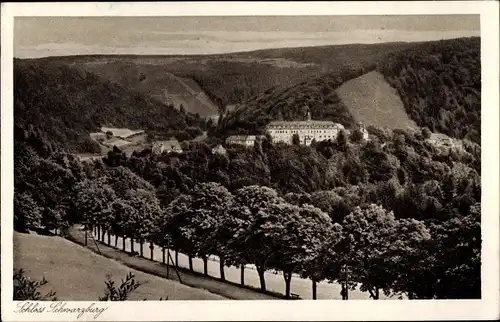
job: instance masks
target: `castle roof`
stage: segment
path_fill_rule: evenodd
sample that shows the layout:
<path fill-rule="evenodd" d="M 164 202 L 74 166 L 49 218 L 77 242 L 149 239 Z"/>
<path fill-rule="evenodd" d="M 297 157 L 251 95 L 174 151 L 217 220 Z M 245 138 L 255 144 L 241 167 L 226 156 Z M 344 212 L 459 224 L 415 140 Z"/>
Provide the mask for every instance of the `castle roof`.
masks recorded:
<path fill-rule="evenodd" d="M 278 127 L 276 126 L 284 127 L 282 126 L 289 127 L 302 127 L 313 126 L 311 127 L 320 126 L 318 127 L 327 126 L 331 126 L 340 128 L 344 128 L 343 125 L 329 121 L 310 120 L 308 121 L 272 121 L 266 126 L 269 127 Z"/>

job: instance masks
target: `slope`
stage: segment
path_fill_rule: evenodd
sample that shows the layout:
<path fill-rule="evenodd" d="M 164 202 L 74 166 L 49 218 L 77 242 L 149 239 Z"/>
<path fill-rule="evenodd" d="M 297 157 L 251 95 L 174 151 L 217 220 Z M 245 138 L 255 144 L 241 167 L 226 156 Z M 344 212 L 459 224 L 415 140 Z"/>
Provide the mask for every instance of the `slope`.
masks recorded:
<path fill-rule="evenodd" d="M 220 134 L 249 133 L 262 133 L 267 123 L 280 117 L 287 121 L 304 119 L 308 106 L 314 119 L 332 120 L 350 127 L 359 119 L 369 125 L 393 128 L 428 127 L 434 132 L 441 132 L 457 138 L 465 138 L 480 143 L 481 76 L 480 71 L 480 38 L 461 38 L 449 40 L 426 42 L 399 47 L 391 51 L 387 49 L 377 54 L 369 50 L 371 60 L 362 55 L 354 56 L 350 64 L 347 57 L 344 64 L 337 70 L 307 78 L 300 83 L 286 88 L 277 87 L 271 88 L 241 104 L 224 115 L 220 123 Z"/>
<path fill-rule="evenodd" d="M 185 78 L 177 77 L 161 65 L 153 64 L 146 62 L 138 64 L 134 62 L 115 60 L 102 63 L 100 61 L 88 62 L 81 64 L 76 63 L 72 65 L 81 67 L 105 79 L 140 92 L 168 105 L 172 105 L 177 109 L 181 105 L 189 112 L 194 114 L 198 113 L 201 117 L 209 117 L 218 115 L 218 108 L 203 91 L 198 84 L 191 79 Z"/>
<path fill-rule="evenodd" d="M 416 128 L 416 124 L 409 118 L 405 111 L 403 103 L 398 95 L 397 91 L 388 84 L 383 75 L 376 71 L 372 71 L 356 78 L 347 81 L 337 88 L 336 92 L 355 120 L 363 122 L 366 126 L 370 125 L 394 129 Z"/>
<path fill-rule="evenodd" d="M 36 61 L 25 61 L 15 60 L 14 69 L 14 116 L 16 128 L 22 130 L 36 130 L 58 147 L 75 152 L 97 152 L 95 145 L 90 139 L 89 133 L 97 130 L 102 126 L 124 127 L 159 132 L 174 136 L 187 127 L 186 115 L 147 96 L 102 79 L 93 74 L 78 68 L 70 67 L 55 63 Z"/>
<path fill-rule="evenodd" d="M 94 301 L 104 294 L 106 275 L 110 273 L 113 279 L 118 282 L 130 272 L 136 276 L 136 280 L 142 284 L 139 288 L 130 294 L 130 300 L 158 300 L 167 297 L 171 300 L 223 300 L 223 297 L 201 289 L 194 288 L 172 281 L 131 269 L 117 262 L 98 255 L 63 238 L 37 235 L 23 234 L 15 232 L 13 241 L 14 253 L 14 269 L 23 269 L 30 278 L 40 280 L 45 277 L 49 283 L 40 290 L 43 294 L 51 290 L 55 290 L 58 300 L 69 301 L 81 300 Z"/>
<path fill-rule="evenodd" d="M 434 132 L 444 133 L 452 137 L 469 139 L 480 145 L 481 131 L 481 59 L 480 50 L 481 40 L 477 37 L 422 43 L 413 48 L 390 55 L 380 63 L 377 68 L 398 92 L 410 117 L 420 126 L 429 128 Z"/>
<path fill-rule="evenodd" d="M 241 103 L 260 95 L 270 88 L 285 89 L 322 74 L 335 72 L 345 69 L 358 69 L 374 62 L 388 54 L 414 46 L 414 43 L 385 43 L 368 45 L 362 44 L 336 45 L 313 47 L 268 49 L 249 52 L 211 55 L 161 56 L 107 55 L 56 57 L 44 58 L 40 60 L 79 66 L 100 76 L 122 85 L 159 98 L 163 97 L 164 90 L 170 90 L 169 74 L 195 81 L 218 108 L 231 104 Z M 186 106 L 187 111 L 191 111 L 192 106 Z"/>

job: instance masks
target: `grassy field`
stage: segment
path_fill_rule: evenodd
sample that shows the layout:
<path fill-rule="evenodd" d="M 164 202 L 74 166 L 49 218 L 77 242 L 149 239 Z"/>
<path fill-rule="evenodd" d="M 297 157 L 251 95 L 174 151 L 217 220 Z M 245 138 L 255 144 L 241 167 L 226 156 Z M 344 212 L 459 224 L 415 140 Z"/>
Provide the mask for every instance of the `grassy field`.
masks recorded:
<path fill-rule="evenodd" d="M 403 103 L 398 95 L 396 90 L 389 85 L 381 74 L 375 71 L 372 71 L 361 76 L 343 83 L 336 91 L 338 96 L 347 108 L 356 121 L 361 121 L 366 125 L 371 125 L 393 129 L 404 129 L 408 127 L 416 128 L 416 124 L 410 119 L 405 110 Z"/>
<path fill-rule="evenodd" d="M 40 290 L 43 294 L 54 289 L 59 300 L 84 300 L 88 301 L 97 300 L 104 292 L 106 275 L 111 274 L 113 279 L 118 283 L 131 271 L 142 285 L 130 295 L 130 300 L 157 300 L 168 297 L 169 300 L 222 300 L 226 298 L 201 289 L 194 288 L 155 276 L 131 269 L 113 260 L 98 255 L 61 237 L 52 237 L 26 234 L 14 233 L 14 269 L 23 268 L 30 278 L 39 280 L 45 277 L 49 282 Z"/>

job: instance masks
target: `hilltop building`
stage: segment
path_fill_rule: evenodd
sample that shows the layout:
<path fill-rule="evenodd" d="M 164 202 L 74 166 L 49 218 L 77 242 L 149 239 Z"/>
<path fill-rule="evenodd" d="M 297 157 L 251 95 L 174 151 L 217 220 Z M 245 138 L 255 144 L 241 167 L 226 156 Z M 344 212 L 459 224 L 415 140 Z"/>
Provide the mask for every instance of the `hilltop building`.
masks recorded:
<path fill-rule="evenodd" d="M 363 140 L 368 141 L 369 141 L 369 134 L 365 127 L 364 123 L 362 122 L 358 122 L 358 129 L 362 134 L 362 136 Z M 352 132 L 348 130 L 346 130 L 346 131 L 349 136 Z"/>
<path fill-rule="evenodd" d="M 164 152 L 170 153 L 171 152 L 181 153 L 183 152 L 181 147 L 179 143 L 176 138 L 171 138 L 170 140 L 162 141 L 157 141 L 153 143 L 152 148 L 152 153 L 157 154 L 161 154 Z"/>
<path fill-rule="evenodd" d="M 339 132 L 345 129 L 343 125 L 329 121 L 325 121 L 311 120 L 310 111 L 307 114 L 307 120 L 303 121 L 273 121 L 269 123 L 266 129 L 272 137 L 273 143 L 282 142 L 288 144 L 293 144 L 293 135 L 297 134 L 301 145 L 310 145 L 314 141 L 335 140 Z"/>
<path fill-rule="evenodd" d="M 266 137 L 263 135 L 232 135 L 234 136 L 229 136 L 226 140 L 226 144 L 229 145 L 240 145 L 248 147 L 253 147 L 255 142 L 258 140 L 262 140 Z"/>

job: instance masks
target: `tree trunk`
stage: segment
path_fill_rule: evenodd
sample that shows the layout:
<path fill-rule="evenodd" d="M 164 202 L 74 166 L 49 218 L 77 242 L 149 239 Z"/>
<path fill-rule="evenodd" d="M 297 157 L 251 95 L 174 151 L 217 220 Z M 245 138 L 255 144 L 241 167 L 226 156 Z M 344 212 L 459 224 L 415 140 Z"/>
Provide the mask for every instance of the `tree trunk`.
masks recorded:
<path fill-rule="evenodd" d="M 261 291 L 266 291 L 265 274 L 264 276 L 265 270 L 263 267 L 257 266 L 257 271 L 259 276 L 260 284 Z"/>
<path fill-rule="evenodd" d="M 150 242 L 150 258 L 153 262 L 154 258 L 154 246 L 152 242 Z"/>
<path fill-rule="evenodd" d="M 101 229 L 100 226 L 97 226 L 97 240 L 100 240 L 101 233 Z"/>
<path fill-rule="evenodd" d="M 127 250 L 126 249 L 126 240 L 125 236 L 122 236 L 122 243 L 123 251 Z"/>
<path fill-rule="evenodd" d="M 134 253 L 134 239 L 132 238 L 130 238 L 131 242 L 131 252 Z"/>
<path fill-rule="evenodd" d="M 142 239 L 139 241 L 140 245 L 140 257 L 143 257 L 143 246 L 144 242 Z"/>
<path fill-rule="evenodd" d="M 101 240 L 104 244 L 105 238 L 105 236 L 106 232 L 104 228 L 101 228 L 102 236 L 101 235 Z"/>
<path fill-rule="evenodd" d="M 368 290 L 370 294 L 370 297 L 374 300 L 378 300 L 379 298 L 379 288 L 377 287 L 373 287 L 373 290 L 370 286 L 368 289 Z"/>
<path fill-rule="evenodd" d="M 165 247 L 162 247 L 162 263 L 165 264 L 165 261 L 166 251 Z"/>
<path fill-rule="evenodd" d="M 189 269 L 192 273 L 193 271 L 193 259 L 191 255 L 188 256 L 189 265 Z"/>
<path fill-rule="evenodd" d="M 347 290 L 346 285 L 343 281 L 341 284 L 341 292 L 342 300 L 348 300 Z"/>
<path fill-rule="evenodd" d="M 115 244 L 114 242 L 115 248 L 117 247 L 118 239 L 118 235 L 115 235 Z"/>
<path fill-rule="evenodd" d="M 222 256 L 219 256 L 220 275 L 220 279 L 223 281 L 225 281 L 225 276 L 224 265 L 225 267 L 224 263 L 225 261 L 224 256 L 220 255 Z"/>
<path fill-rule="evenodd" d="M 204 273 L 205 276 L 208 276 L 208 258 L 207 256 L 203 256 Z"/>
<path fill-rule="evenodd" d="M 87 230 L 85 230 L 85 246 L 87 246 L 88 240 L 87 242 L 88 237 L 87 234 Z"/>
<path fill-rule="evenodd" d="M 290 288 L 292 273 L 290 272 L 283 272 L 283 274 L 285 282 L 285 296 L 288 300 L 290 297 L 291 286 Z"/>
<path fill-rule="evenodd" d="M 111 236 L 108 230 L 107 235 L 107 242 L 110 247 L 111 244 Z"/>
<path fill-rule="evenodd" d="M 244 281 L 245 265 L 243 264 L 241 264 L 240 267 L 240 281 L 241 285 L 245 286 Z"/>
<path fill-rule="evenodd" d="M 317 299 L 317 282 L 314 280 L 312 280 L 312 299 L 315 300 Z"/>
<path fill-rule="evenodd" d="M 177 250 L 175 252 L 175 266 L 178 267 L 179 266 L 178 263 L 178 259 L 179 255 L 178 257 L 179 254 Z"/>

